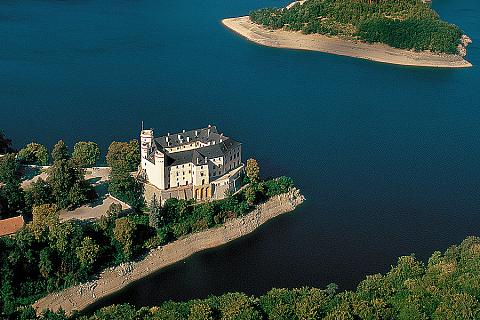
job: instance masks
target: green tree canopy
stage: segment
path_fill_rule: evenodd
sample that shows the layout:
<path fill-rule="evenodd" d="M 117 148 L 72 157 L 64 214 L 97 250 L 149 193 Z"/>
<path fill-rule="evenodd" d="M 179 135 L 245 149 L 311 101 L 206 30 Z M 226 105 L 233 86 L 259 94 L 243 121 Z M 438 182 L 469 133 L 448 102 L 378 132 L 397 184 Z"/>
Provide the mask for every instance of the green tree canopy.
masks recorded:
<path fill-rule="evenodd" d="M 20 167 L 18 162 L 17 162 L 15 154 L 7 154 L 1 157 L 0 158 L 0 182 L 6 183 L 13 182 L 18 182 L 20 177 Z"/>
<path fill-rule="evenodd" d="M 256 160 L 254 159 L 248 159 L 246 165 L 246 174 L 248 178 L 251 182 L 256 182 L 259 180 L 260 168 Z"/>
<path fill-rule="evenodd" d="M 49 155 L 48 151 L 46 147 L 38 143 L 32 142 L 18 152 L 18 158 L 21 162 L 25 164 L 40 165 L 48 165 Z"/>
<path fill-rule="evenodd" d="M 63 140 L 59 140 L 55 145 L 52 151 L 52 157 L 53 161 L 66 160 L 70 157 L 69 156 L 68 148 Z"/>
<path fill-rule="evenodd" d="M 83 169 L 78 168 L 71 160 L 58 160 L 49 168 L 47 181 L 52 190 L 52 194 L 55 200 L 55 203 L 61 208 L 73 208 L 81 205 L 85 203 L 89 200 L 92 189 L 85 180 Z"/>
<path fill-rule="evenodd" d="M 51 186 L 44 179 L 40 178 L 38 180 L 31 183 L 29 187 L 25 191 L 25 201 L 27 208 L 31 209 L 35 206 L 38 206 L 44 204 L 48 204 L 55 203 L 55 199 L 53 196 Z"/>
<path fill-rule="evenodd" d="M 79 166 L 83 168 L 94 166 L 100 158 L 100 150 L 98 146 L 95 142 L 85 142 L 81 141 L 76 143 L 72 155 L 72 160 Z"/>
<path fill-rule="evenodd" d="M 112 142 L 109 147 L 106 158 L 107 163 L 113 170 L 128 171 L 136 171 L 140 162 L 140 150 L 139 145 L 137 140 L 132 140 L 129 142 Z"/>
<path fill-rule="evenodd" d="M 127 218 L 120 218 L 115 221 L 115 226 L 113 232 L 115 239 L 121 244 L 123 248 L 124 254 L 128 259 L 132 256 L 133 250 L 134 235 L 136 228 L 135 224 Z"/>
<path fill-rule="evenodd" d="M 76 254 L 83 268 L 87 269 L 91 269 L 91 268 L 97 260 L 100 251 L 100 247 L 93 239 L 89 237 L 85 237 L 82 241 L 80 246 L 76 250 Z"/>
<path fill-rule="evenodd" d="M 46 204 L 42 205 L 33 207 L 32 212 L 32 221 L 27 225 L 32 232 L 36 239 L 40 239 L 44 233 L 46 231 L 54 227 L 60 223 L 59 218 L 59 209 L 56 205 L 52 204 Z"/>

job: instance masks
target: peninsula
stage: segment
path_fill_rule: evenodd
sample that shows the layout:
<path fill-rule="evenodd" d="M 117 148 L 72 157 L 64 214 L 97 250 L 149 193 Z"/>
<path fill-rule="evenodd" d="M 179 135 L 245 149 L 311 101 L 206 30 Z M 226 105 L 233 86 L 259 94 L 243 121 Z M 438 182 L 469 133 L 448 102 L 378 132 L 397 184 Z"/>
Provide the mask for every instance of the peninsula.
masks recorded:
<path fill-rule="evenodd" d="M 365 59 L 378 62 L 410 66 L 449 68 L 459 68 L 472 67 L 471 63 L 465 60 L 466 48 L 471 41 L 458 27 L 442 21 L 434 11 L 420 0 L 410 0 L 401 2 L 385 1 L 377 3 L 367 0 L 358 1 L 342 0 L 342 6 L 331 0 L 308 0 L 294 2 L 283 9 L 268 8 L 252 11 L 249 16 L 224 19 L 222 22 L 225 26 L 249 40 L 258 44 L 271 47 L 316 51 Z"/>
<path fill-rule="evenodd" d="M 293 210 L 305 200 L 290 178 L 284 176 L 265 180 L 260 178 L 260 166 L 252 157 L 243 163 L 241 143 L 217 131 L 215 125 L 202 128 L 154 137 L 152 129 L 140 131 L 140 141 L 111 142 L 105 159 L 108 167 L 94 167 L 100 158 L 100 149 L 95 142 L 78 141 L 70 153 L 64 141 L 60 140 L 50 152 L 44 145 L 34 142 L 28 144 L 18 152 L 10 148 L 11 143 L 0 131 L 0 259 L 3 274 L 0 295 L 0 317 L 32 319 L 33 315 L 24 312 L 42 313 L 44 309 L 72 311 L 79 310 L 145 276 L 188 257 L 196 252 L 222 245 L 247 234 L 274 217 Z"/>
<path fill-rule="evenodd" d="M 109 268 L 102 272 L 97 280 L 77 285 L 59 292 L 49 294 L 33 304 L 34 308 L 39 312 L 45 309 L 57 311 L 61 308 L 69 314 L 75 310 L 80 311 L 99 300 L 123 288 L 132 283 L 161 269 L 187 258 L 195 253 L 222 245 L 253 232 L 258 227 L 273 218 L 293 210 L 305 200 L 297 188 L 292 188 L 289 192 L 272 197 L 266 202 L 257 206 L 253 211 L 246 215 L 229 221 L 222 225 L 193 234 L 152 250 L 145 258 L 137 262 L 128 262 L 115 267 Z"/>

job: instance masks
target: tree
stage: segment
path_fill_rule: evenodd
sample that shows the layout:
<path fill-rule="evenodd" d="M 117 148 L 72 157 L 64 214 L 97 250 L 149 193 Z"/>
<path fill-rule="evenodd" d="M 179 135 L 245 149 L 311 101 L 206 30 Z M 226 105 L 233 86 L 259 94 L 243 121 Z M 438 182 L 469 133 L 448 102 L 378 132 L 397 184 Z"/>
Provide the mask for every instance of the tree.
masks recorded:
<path fill-rule="evenodd" d="M 95 142 L 85 142 L 81 141 L 76 143 L 72 155 L 72 160 L 79 166 L 83 168 L 90 167 L 95 165 L 99 159 L 100 155 L 100 150 L 98 146 Z"/>
<path fill-rule="evenodd" d="M 212 320 L 214 319 L 213 314 L 214 316 L 213 311 L 211 307 L 206 303 L 199 301 L 200 302 L 196 302 L 191 305 L 188 320 Z"/>
<path fill-rule="evenodd" d="M 69 158 L 68 148 L 63 140 L 59 140 L 55 145 L 52 151 L 52 157 L 53 161 L 66 160 Z"/>
<path fill-rule="evenodd" d="M 0 213 L 4 212 L 13 213 L 20 210 L 24 208 L 25 202 L 24 192 L 19 183 L 17 182 L 8 182 L 0 188 Z"/>
<path fill-rule="evenodd" d="M 106 216 L 109 218 L 118 218 L 120 214 L 122 211 L 122 205 L 119 203 L 111 203 L 106 213 Z"/>
<path fill-rule="evenodd" d="M 50 276 L 54 268 L 53 265 L 52 253 L 52 249 L 48 247 L 46 247 L 40 251 L 39 260 L 39 270 L 41 275 L 46 279 Z"/>
<path fill-rule="evenodd" d="M 37 240 L 41 238 L 45 231 L 49 229 L 54 227 L 60 223 L 59 218 L 59 210 L 57 206 L 52 204 L 46 204 L 42 205 L 33 207 L 32 212 L 32 221 L 28 225 L 28 227 L 32 232 Z"/>
<path fill-rule="evenodd" d="M 144 204 L 142 188 L 141 184 L 133 177 L 131 176 L 129 172 L 125 172 L 120 170 L 116 170 L 112 168 L 108 189 L 109 193 L 115 197 L 127 203 L 135 210 L 139 210 Z"/>
<path fill-rule="evenodd" d="M 54 203 L 55 201 L 52 193 L 52 189 L 50 185 L 44 179 L 40 178 L 36 181 L 32 182 L 30 186 L 25 190 L 25 201 L 26 207 L 31 209 L 34 206 L 45 204 Z"/>
<path fill-rule="evenodd" d="M 93 239 L 89 237 L 85 237 L 82 241 L 80 246 L 76 250 L 76 254 L 79 260 L 82 267 L 88 270 L 92 269 L 91 268 L 97 260 L 100 251 L 100 247 Z"/>
<path fill-rule="evenodd" d="M 120 218 L 115 221 L 115 226 L 113 231 L 114 237 L 122 246 L 125 257 L 129 260 L 132 255 L 133 239 L 136 228 L 135 224 L 127 218 Z"/>
<path fill-rule="evenodd" d="M 0 130 L 0 154 L 4 154 L 6 153 L 13 152 L 13 149 L 11 148 L 12 144 L 12 141 L 6 137 L 3 130 L 1 128 Z"/>
<path fill-rule="evenodd" d="M 247 202 L 249 206 L 252 206 L 254 203 L 255 205 L 256 197 L 256 192 L 255 188 L 251 185 L 250 185 L 245 189 L 244 193 L 245 199 Z"/>
<path fill-rule="evenodd" d="M 156 194 L 154 194 L 150 204 L 149 221 L 149 225 L 157 230 L 160 226 L 160 216 L 161 208 L 156 198 Z"/>
<path fill-rule="evenodd" d="M 48 151 L 46 147 L 38 143 L 32 142 L 18 152 L 18 158 L 22 163 L 26 164 L 43 165 L 48 165 L 49 155 Z"/>
<path fill-rule="evenodd" d="M 140 162 L 140 150 L 139 145 L 137 140 L 132 140 L 129 142 L 112 142 L 109 147 L 106 158 L 107 163 L 113 170 L 130 171 L 128 172 L 136 171 Z"/>
<path fill-rule="evenodd" d="M 55 203 L 61 208 L 73 208 L 85 203 L 89 198 L 89 194 L 93 191 L 84 178 L 84 174 L 83 170 L 75 166 L 75 164 L 70 160 L 58 160 L 49 169 L 47 181 L 52 190 L 52 194 L 55 200 Z"/>
<path fill-rule="evenodd" d="M 258 182 L 259 178 L 260 169 L 258 164 L 256 160 L 254 159 L 248 159 L 246 165 L 246 174 L 249 180 L 254 183 L 257 182 Z"/>
<path fill-rule="evenodd" d="M 20 172 L 19 164 L 16 160 L 16 158 L 15 154 L 6 154 L 0 158 L 0 182 L 6 183 L 13 182 L 19 182 Z"/>

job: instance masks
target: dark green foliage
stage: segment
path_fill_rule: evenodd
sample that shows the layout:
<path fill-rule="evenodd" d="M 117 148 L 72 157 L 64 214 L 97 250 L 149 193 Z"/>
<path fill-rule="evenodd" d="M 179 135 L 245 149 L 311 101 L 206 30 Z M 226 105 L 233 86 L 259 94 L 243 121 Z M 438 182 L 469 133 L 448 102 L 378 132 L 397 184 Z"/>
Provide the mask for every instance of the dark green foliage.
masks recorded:
<path fill-rule="evenodd" d="M 23 164 L 34 165 L 40 165 L 44 166 L 48 164 L 49 156 L 48 151 L 46 147 L 38 143 L 32 142 L 18 152 L 18 158 Z"/>
<path fill-rule="evenodd" d="M 162 208 L 158 203 L 151 206 L 157 213 L 158 225 L 157 229 L 151 227 L 151 217 L 144 213 L 132 214 L 126 217 L 120 217 L 121 206 L 111 205 L 106 216 L 91 223 L 83 223 L 68 221 L 60 224 L 57 206 L 43 203 L 49 201 L 46 195 L 42 194 L 42 189 L 54 199 L 53 186 L 42 180 L 33 183 L 27 192 L 27 200 L 33 208 L 32 214 L 33 220 L 13 238 L 0 238 L 0 315 L 10 315 L 14 318 L 27 318 L 32 316 L 31 309 L 18 306 L 30 304 L 48 292 L 62 289 L 86 280 L 105 267 L 132 260 L 145 254 L 146 249 L 158 247 L 190 233 L 207 229 L 232 218 L 246 214 L 258 203 L 267 199 L 269 194 L 277 194 L 283 190 L 288 190 L 291 180 L 283 178 L 252 184 L 251 188 L 255 191 L 255 203 L 251 205 L 247 204 L 243 192 L 233 195 L 226 199 L 197 204 L 193 201 L 169 199 Z M 222 311 L 226 319 L 256 319 L 263 313 L 258 305 L 248 297 L 242 294 L 233 294 L 193 306 L 191 312 L 188 304 L 167 303 L 156 312 L 145 309 L 136 310 L 128 306 L 113 307 L 97 312 L 98 319 L 116 319 L 120 313 L 123 319 L 159 319 L 203 319 L 201 315 L 214 317 Z M 54 163 L 52 179 L 59 179 L 54 185 L 59 189 L 68 189 L 69 184 L 62 183 L 76 180 L 83 173 L 68 160 L 59 160 Z M 65 319 L 64 315 L 49 312 L 38 319 Z M 235 305 L 231 310 L 227 309 L 229 304 Z"/>
<path fill-rule="evenodd" d="M 23 210 L 25 203 L 24 191 L 20 188 L 20 174 L 19 165 L 15 158 L 15 154 L 7 154 L 0 158 L 0 215 L 8 215 L 6 216 L 14 215 L 16 211 Z"/>
<path fill-rule="evenodd" d="M 27 211 L 31 211 L 32 207 L 44 204 L 55 203 L 55 199 L 53 196 L 52 189 L 49 183 L 41 178 L 36 181 L 31 183 L 31 184 L 25 191 L 25 202 Z"/>
<path fill-rule="evenodd" d="M 363 22 L 359 25 L 359 35 L 364 41 L 373 43 L 378 42 L 384 43 L 397 48 L 406 49 L 413 49 L 417 51 L 429 50 L 435 52 L 456 53 L 461 35 L 460 29 L 455 26 L 439 20 L 425 19 L 408 19 L 402 21 L 382 18 L 384 19 L 370 19 Z"/>
<path fill-rule="evenodd" d="M 18 161 L 16 161 L 16 157 L 15 154 L 9 154 L 2 156 L 0 159 L 0 182 L 6 183 L 13 182 L 19 182 L 20 178 L 20 169 Z"/>
<path fill-rule="evenodd" d="M 55 145 L 52 151 L 52 154 L 51 154 L 53 162 L 60 160 L 67 160 L 69 157 L 68 148 L 63 140 L 59 140 Z"/>
<path fill-rule="evenodd" d="M 91 187 L 84 179 L 84 171 L 78 167 L 72 160 L 58 160 L 49 169 L 47 181 L 52 190 L 52 194 L 56 204 L 61 208 L 67 208 L 71 209 L 79 206 L 85 203 L 93 197 L 93 191 Z"/>
<path fill-rule="evenodd" d="M 80 167 L 85 168 L 93 166 L 96 164 L 100 157 L 100 150 L 96 142 L 86 142 L 80 141 L 75 144 L 74 149 L 72 155 L 72 160 Z"/>
<path fill-rule="evenodd" d="M 131 176 L 130 172 L 112 168 L 108 189 L 109 193 L 115 197 L 127 203 L 135 210 L 139 210 L 144 206 L 142 186 L 135 178 Z"/>
<path fill-rule="evenodd" d="M 288 10 L 284 9 L 268 8 L 252 11 L 249 16 L 253 21 L 272 29 L 286 28 L 290 30 L 301 31 L 305 33 L 317 33 L 335 36 L 342 36 L 367 42 L 381 42 L 400 49 L 429 50 L 434 52 L 457 53 L 457 46 L 460 42 L 461 30 L 456 26 L 440 20 L 436 12 L 419 0 L 406 0 L 400 1 L 392 0 L 380 1 L 358 0 L 308 0 L 301 5 L 297 4 Z"/>
<path fill-rule="evenodd" d="M 155 193 L 150 204 L 149 211 L 150 209 L 149 216 L 149 223 L 150 227 L 157 229 L 160 228 L 161 224 L 161 216 L 160 218 L 161 213 L 161 209 L 160 205 L 157 200 L 156 195 Z"/>
<path fill-rule="evenodd" d="M 325 289 L 308 288 L 288 289 L 273 289 L 259 298 L 251 297 L 241 293 L 229 293 L 219 296 L 211 296 L 205 299 L 185 302 L 166 302 L 157 307 L 136 309 L 128 304 L 107 307 L 97 311 L 93 317 L 83 316 L 79 320 L 114 319 L 133 319 L 137 320 L 164 319 L 210 319 L 214 320 L 235 319 L 255 319 L 290 320 L 319 319 L 333 320 L 344 319 L 363 319 L 367 320 L 382 319 L 395 319 L 414 320 L 418 319 L 473 320 L 480 318 L 480 238 L 469 237 L 458 246 L 452 246 L 443 255 L 439 252 L 434 253 L 426 266 L 412 256 L 400 257 L 396 265 L 392 266 L 390 271 L 384 275 L 379 274 L 368 277 L 360 283 L 355 292 L 349 291 L 337 293 L 336 285 L 332 284 Z"/>
<path fill-rule="evenodd" d="M 24 192 L 20 186 L 20 182 L 14 183 L 16 182 L 9 182 L 4 185 L 0 187 L 0 214 L 5 213 L 13 214 L 18 211 L 24 208 L 25 202 Z"/>
<path fill-rule="evenodd" d="M 129 142 L 112 142 L 109 147 L 106 158 L 107 164 L 113 169 L 132 172 L 137 170 L 138 166 L 140 163 L 140 150 L 139 145 L 137 140 L 132 140 Z"/>
<path fill-rule="evenodd" d="M 14 151 L 11 146 L 12 146 L 12 141 L 6 137 L 3 130 L 1 128 L 0 131 L 0 154 L 2 154 L 9 153 Z"/>

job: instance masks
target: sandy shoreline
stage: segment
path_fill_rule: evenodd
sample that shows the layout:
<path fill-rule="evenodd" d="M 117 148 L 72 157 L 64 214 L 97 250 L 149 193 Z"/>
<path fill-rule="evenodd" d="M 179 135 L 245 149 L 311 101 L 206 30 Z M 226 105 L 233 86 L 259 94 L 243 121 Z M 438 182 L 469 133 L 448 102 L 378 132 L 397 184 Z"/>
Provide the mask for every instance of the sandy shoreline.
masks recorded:
<path fill-rule="evenodd" d="M 225 26 L 249 40 L 258 44 L 271 47 L 316 51 L 338 55 L 354 57 L 379 62 L 409 66 L 433 67 L 444 68 L 459 68 L 472 67 L 471 63 L 463 59 L 460 55 L 444 54 L 435 54 L 427 52 L 415 52 L 406 50 L 396 49 L 384 44 L 370 44 L 345 40 L 339 38 L 329 37 L 318 34 L 310 34 L 306 35 L 299 32 L 280 30 L 269 30 L 251 21 L 248 16 L 224 19 L 221 21 Z"/>
<path fill-rule="evenodd" d="M 129 284 L 161 269 L 184 259 L 197 252 L 222 245 L 248 234 L 267 221 L 282 214 L 293 210 L 304 201 L 304 198 L 296 188 L 288 193 L 273 197 L 265 203 L 260 205 L 250 213 L 243 217 L 227 221 L 224 225 L 193 234 L 151 251 L 142 261 L 126 263 L 116 267 L 107 269 L 101 273 L 98 279 L 90 282 L 75 286 L 59 292 L 50 294 L 34 303 L 33 307 L 39 312 L 45 309 L 57 310 L 62 307 L 68 314 L 75 310 L 81 311 L 93 303 L 106 296 L 125 287 Z"/>

